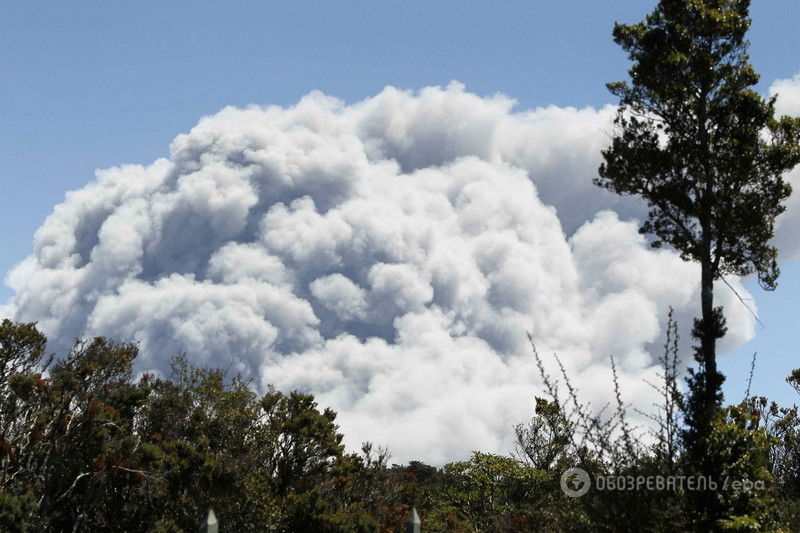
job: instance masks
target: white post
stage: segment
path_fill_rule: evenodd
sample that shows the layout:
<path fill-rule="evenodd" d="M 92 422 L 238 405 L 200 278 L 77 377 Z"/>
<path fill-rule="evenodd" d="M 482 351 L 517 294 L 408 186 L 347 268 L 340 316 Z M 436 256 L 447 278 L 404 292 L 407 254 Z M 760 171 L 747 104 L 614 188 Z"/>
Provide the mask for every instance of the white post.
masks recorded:
<path fill-rule="evenodd" d="M 213 510 L 209 509 L 207 517 L 201 525 L 199 529 L 200 533 L 219 533 L 218 522 Z"/>
<path fill-rule="evenodd" d="M 421 521 L 417 512 L 413 507 L 407 518 L 405 523 L 406 527 L 406 533 L 420 533 L 421 529 Z"/>

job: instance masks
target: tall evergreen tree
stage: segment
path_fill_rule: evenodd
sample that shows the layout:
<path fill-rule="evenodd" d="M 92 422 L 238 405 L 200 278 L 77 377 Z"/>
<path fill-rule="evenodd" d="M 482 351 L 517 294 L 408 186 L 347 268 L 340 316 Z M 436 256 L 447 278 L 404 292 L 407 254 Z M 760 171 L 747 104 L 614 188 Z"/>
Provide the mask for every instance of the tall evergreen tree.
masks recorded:
<path fill-rule="evenodd" d="M 610 91 L 621 100 L 615 123 L 617 131 L 610 146 L 603 152 L 604 161 L 594 183 L 615 193 L 639 195 L 649 204 L 649 215 L 639 231 L 654 236 L 653 247 L 669 244 L 679 251 L 683 259 L 701 263 L 701 317 L 695 320 L 693 335 L 699 342 L 694 351 L 699 368 L 690 376 L 686 444 L 700 471 L 713 476 L 713 460 L 707 457 L 706 439 L 714 416 L 722 401 L 721 386 L 724 378 L 716 368 L 716 343 L 726 332 L 722 308 L 714 305 L 713 283 L 727 274 L 743 276 L 756 273 L 763 289 L 774 290 L 778 276 L 777 251 L 769 242 L 774 233 L 774 220 L 785 208 L 782 203 L 792 191 L 781 176 L 800 162 L 800 118 L 775 118 L 774 99 L 765 100 L 752 89 L 760 77 L 749 62 L 747 34 L 750 25 L 749 0 L 661 0 L 653 12 L 637 25 L 615 24 L 613 40 L 625 50 L 633 64 L 629 71 L 630 81 L 607 84 Z"/>

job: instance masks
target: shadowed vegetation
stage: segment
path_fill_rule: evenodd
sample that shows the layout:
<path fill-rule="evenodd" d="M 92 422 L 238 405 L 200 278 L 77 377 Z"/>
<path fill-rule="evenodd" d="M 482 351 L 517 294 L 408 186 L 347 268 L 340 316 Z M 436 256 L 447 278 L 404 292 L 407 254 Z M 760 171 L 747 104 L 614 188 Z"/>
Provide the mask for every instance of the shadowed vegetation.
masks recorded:
<path fill-rule="evenodd" d="M 616 407 L 598 412 L 582 402 L 565 375 L 558 380 L 548 375 L 534 347 L 548 396 L 536 399 L 533 419 L 515 428 L 519 448 L 512 457 L 476 452 L 468 459 L 437 467 L 414 461 L 406 465 L 388 465 L 388 453 L 367 443 L 358 454 L 345 452 L 333 410 L 319 408 L 311 395 L 268 390 L 263 396 L 253 392 L 245 381 L 218 370 L 192 367 L 185 357 L 174 358 L 170 377 L 133 376 L 137 347 L 100 338 L 78 342 L 70 352 L 55 360 L 45 355 L 46 338 L 32 325 L 3 321 L 0 327 L 0 531 L 194 531 L 208 508 L 213 508 L 226 531 L 402 532 L 404 518 L 414 505 L 422 517 L 424 531 L 660 531 L 699 530 L 705 518 L 694 515 L 689 490 L 640 487 L 636 490 L 597 490 L 597 476 L 614 479 L 642 476 L 686 476 L 691 474 L 682 428 L 686 402 L 677 384 L 678 364 L 673 322 L 663 361 L 663 383 L 653 384 L 662 394 L 650 436 L 630 424 L 618 385 Z M 796 407 L 782 408 L 764 398 L 752 398 L 720 410 L 714 420 L 709 451 L 730 481 L 747 480 L 759 488 L 718 489 L 715 530 L 788 530 L 800 517 L 800 421 Z M 569 498 L 561 491 L 561 472 L 576 465 L 590 473 L 596 485 L 582 498 Z M 797 370 L 787 381 L 798 389 Z"/>

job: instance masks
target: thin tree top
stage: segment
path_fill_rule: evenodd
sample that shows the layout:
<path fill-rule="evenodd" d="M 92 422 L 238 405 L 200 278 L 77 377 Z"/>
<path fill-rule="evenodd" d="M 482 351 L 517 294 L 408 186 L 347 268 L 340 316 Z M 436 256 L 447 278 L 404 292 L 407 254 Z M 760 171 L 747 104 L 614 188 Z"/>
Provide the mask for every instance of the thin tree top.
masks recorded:
<path fill-rule="evenodd" d="M 619 194 L 640 194 L 650 205 L 649 217 L 642 225 L 641 232 L 654 235 L 653 247 L 669 243 L 687 260 L 705 262 L 715 279 L 725 274 L 747 275 L 756 272 L 764 288 L 774 289 L 778 275 L 777 250 L 768 244 L 774 233 L 774 218 L 784 211 L 783 201 L 791 194 L 791 188 L 781 176 L 800 162 L 800 119 L 786 117 L 775 119 L 774 98 L 766 101 L 752 89 L 760 78 L 749 61 L 746 33 L 750 25 L 749 0 L 664 0 L 639 24 L 615 24 L 613 37 L 631 59 L 630 82 L 609 83 L 607 88 L 620 99 L 620 110 L 615 123 L 617 131 L 610 147 L 603 152 L 604 160 L 595 183 Z"/>

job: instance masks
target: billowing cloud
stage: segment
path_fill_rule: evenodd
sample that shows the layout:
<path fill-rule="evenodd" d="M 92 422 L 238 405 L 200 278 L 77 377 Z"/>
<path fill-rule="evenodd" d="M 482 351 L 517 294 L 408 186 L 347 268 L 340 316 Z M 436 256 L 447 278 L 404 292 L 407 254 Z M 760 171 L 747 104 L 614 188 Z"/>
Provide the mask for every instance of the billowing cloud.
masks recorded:
<path fill-rule="evenodd" d="M 776 106 L 776 112 L 781 115 L 800 116 L 800 72 L 792 78 L 775 80 L 771 85 L 769 89 L 769 95 L 777 97 Z"/>
<path fill-rule="evenodd" d="M 173 140 L 170 157 L 145 166 L 129 165 L 100 171 L 95 182 L 68 194 L 36 233 L 33 252 L 7 279 L 15 294 L 5 310 L 19 320 L 37 320 L 57 350 L 81 335 L 106 335 L 141 342 L 140 370 L 164 370 L 171 355 L 184 350 L 196 363 L 230 366 L 266 385 L 307 390 L 340 413 L 340 423 L 351 447 L 366 439 L 388 445 L 398 461 L 416 458 L 436 462 L 461 457 L 473 449 L 509 451 L 513 424 L 527 419 L 540 384 L 525 333 L 530 332 L 545 358 L 557 352 L 585 397 L 602 405 L 609 398 L 611 354 L 616 356 L 626 397 L 650 402 L 645 378 L 654 379 L 667 309 L 674 305 L 685 328 L 697 313 L 698 269 L 667 250 L 653 251 L 636 229 L 642 206 L 633 198 L 618 198 L 591 185 L 615 109 L 542 108 L 516 113 L 513 101 L 503 96 L 480 98 L 456 83 L 411 93 L 389 87 L 375 97 L 350 105 L 315 92 L 292 107 L 225 108 Z M 722 348 L 738 345 L 753 336 L 753 320 L 724 285 L 717 294 L 728 315 L 729 331 Z M 737 279 L 730 282 L 746 295 Z"/>

